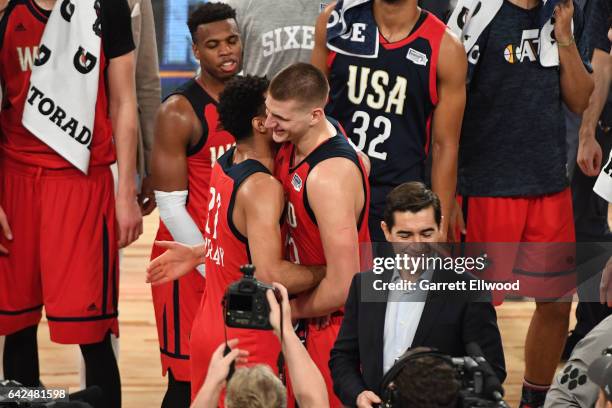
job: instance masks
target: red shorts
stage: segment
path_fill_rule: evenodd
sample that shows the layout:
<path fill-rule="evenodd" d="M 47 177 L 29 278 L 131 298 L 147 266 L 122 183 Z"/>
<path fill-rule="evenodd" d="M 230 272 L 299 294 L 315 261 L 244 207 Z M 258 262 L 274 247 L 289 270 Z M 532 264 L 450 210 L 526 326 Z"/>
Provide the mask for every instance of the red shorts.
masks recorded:
<path fill-rule="evenodd" d="M 85 344 L 100 342 L 109 330 L 118 335 L 117 308 L 119 273 L 113 180 L 109 166 L 91 167 L 87 176 L 75 169 L 52 170 L 26 165 L 5 158 L 0 167 L 0 204 L 6 213 L 13 235 L 13 241 L 7 241 L 1 233 L 0 241 L 10 252 L 8 256 L 0 256 L 0 335 L 7 335 L 38 323 L 41 318 L 41 310 L 44 304 L 52 341 L 66 344 Z"/>
<path fill-rule="evenodd" d="M 476 275 L 492 282 L 518 282 L 519 289 L 517 294 L 542 300 L 553 300 L 570 297 L 576 288 L 575 263 L 575 234 L 571 192 L 569 188 L 558 193 L 535 197 L 502 198 L 492 197 L 468 197 L 458 198 L 463 210 L 467 232 L 466 241 L 472 243 L 488 243 L 480 248 L 480 253 L 487 253 L 487 266 L 482 273 Z M 504 291 L 493 291 L 497 303 Z M 468 251 L 478 251 L 479 245 L 470 244 Z"/>
<path fill-rule="evenodd" d="M 306 340 L 306 348 L 310 356 L 321 373 L 325 382 L 327 390 L 330 408 L 340 408 L 344 406 L 335 394 L 333 388 L 333 383 L 329 367 L 330 353 L 334 345 L 342 324 L 343 315 L 331 316 L 331 324 L 323 329 L 319 330 L 317 326 L 313 324 L 308 325 Z"/>
<path fill-rule="evenodd" d="M 198 310 L 205 287 L 205 278 L 196 270 L 195 270 L 176 281 L 152 287 L 152 293 L 161 357 L 162 372 L 165 377 L 169 368 L 174 378 L 179 381 L 190 382 L 190 348 L 189 341 L 194 318 Z M 151 260 L 162 254 L 165 250 L 153 245 Z M 158 232 L 156 240 L 172 240 L 172 236 Z"/>

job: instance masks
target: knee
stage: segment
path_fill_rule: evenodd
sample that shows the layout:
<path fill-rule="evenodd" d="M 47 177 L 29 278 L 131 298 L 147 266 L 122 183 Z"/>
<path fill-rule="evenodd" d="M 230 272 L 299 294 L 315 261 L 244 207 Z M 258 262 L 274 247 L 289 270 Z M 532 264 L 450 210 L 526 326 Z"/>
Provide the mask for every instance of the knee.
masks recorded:
<path fill-rule="evenodd" d="M 560 323 L 568 323 L 571 310 L 572 302 L 536 302 L 536 313 L 541 317 L 549 321 L 554 321 Z"/>

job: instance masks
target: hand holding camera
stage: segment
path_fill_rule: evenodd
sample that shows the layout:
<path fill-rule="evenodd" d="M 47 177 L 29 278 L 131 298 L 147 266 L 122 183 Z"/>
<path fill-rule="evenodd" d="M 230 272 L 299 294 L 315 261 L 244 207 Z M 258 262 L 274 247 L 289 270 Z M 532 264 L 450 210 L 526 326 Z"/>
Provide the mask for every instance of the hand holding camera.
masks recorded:
<path fill-rule="evenodd" d="M 279 289 L 259 281 L 254 276 L 255 266 L 251 265 L 244 265 L 240 268 L 244 276 L 242 279 L 233 283 L 228 287 L 223 301 L 224 309 L 224 317 L 225 323 L 228 327 L 263 330 L 270 330 L 274 327 L 270 324 L 270 306 L 267 296 L 268 291 L 276 292 Z M 280 297 L 276 297 L 280 302 Z"/>
<path fill-rule="evenodd" d="M 286 288 L 280 284 L 276 283 L 273 283 L 273 289 L 268 290 L 266 293 L 267 298 L 270 309 L 269 321 L 277 337 L 281 338 L 281 307 L 282 309 L 282 324 L 284 333 L 282 334 L 286 336 L 286 331 L 288 330 L 292 331 L 293 327 L 291 319 L 291 312 L 288 293 Z"/>

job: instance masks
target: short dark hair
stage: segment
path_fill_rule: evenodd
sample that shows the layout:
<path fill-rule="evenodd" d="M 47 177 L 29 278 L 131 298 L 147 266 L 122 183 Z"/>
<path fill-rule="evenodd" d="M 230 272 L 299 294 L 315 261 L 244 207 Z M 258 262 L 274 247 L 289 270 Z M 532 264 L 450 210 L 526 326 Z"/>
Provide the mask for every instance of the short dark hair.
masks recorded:
<path fill-rule="evenodd" d="M 436 225 L 440 226 L 442 217 L 441 210 L 440 201 L 437 195 L 420 182 L 407 182 L 396 187 L 387 195 L 383 218 L 390 232 L 394 224 L 394 212 L 404 212 L 408 211 L 415 213 L 433 206 Z"/>
<path fill-rule="evenodd" d="M 253 76 L 248 75 L 246 76 L 237 76 L 228 81 L 220 96 L 217 108 L 221 127 L 231 133 L 237 141 L 245 139 L 252 136 L 252 119 L 256 116 L 265 115 L 265 93 L 269 85 L 269 81 L 265 77 Z"/>
<path fill-rule="evenodd" d="M 425 408 L 454 408 L 456 405 L 461 385 L 458 379 L 457 372 L 454 367 L 440 357 L 428 355 L 416 356 L 405 364 L 404 368 L 397 374 L 393 381 L 398 393 L 403 406 Z"/>
<path fill-rule="evenodd" d="M 281 101 L 296 100 L 306 104 L 313 103 L 325 103 L 329 92 L 329 85 L 325 76 L 319 69 L 312 65 L 307 63 L 295 63 L 282 70 L 272 79 L 269 90 L 271 96 L 275 99 Z"/>
<path fill-rule="evenodd" d="M 196 43 L 195 35 L 199 25 L 230 19 L 236 19 L 236 11 L 230 6 L 224 3 L 216 2 L 209 2 L 205 3 L 201 3 L 195 7 L 189 16 L 187 23 L 191 36 L 192 42 Z"/>

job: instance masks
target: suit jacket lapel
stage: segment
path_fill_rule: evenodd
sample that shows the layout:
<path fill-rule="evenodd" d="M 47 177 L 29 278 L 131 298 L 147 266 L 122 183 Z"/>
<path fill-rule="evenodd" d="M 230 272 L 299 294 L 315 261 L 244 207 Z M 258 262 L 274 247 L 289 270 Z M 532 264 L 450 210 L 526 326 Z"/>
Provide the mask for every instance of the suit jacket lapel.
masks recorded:
<path fill-rule="evenodd" d="M 445 296 L 437 296 L 435 292 L 429 291 L 427 295 L 423 311 L 411 347 L 417 347 L 423 345 L 423 341 L 427 338 L 431 330 L 436 324 L 438 316 L 444 307 L 445 302 L 443 300 Z M 439 273 L 434 272 L 434 275 L 432 279 L 433 282 L 439 282 Z"/>
<path fill-rule="evenodd" d="M 375 363 L 374 372 L 379 374 L 382 378 L 383 372 L 383 360 L 384 338 L 384 328 L 388 295 L 388 291 L 385 291 L 384 294 L 379 301 L 372 303 L 369 308 L 371 312 L 368 317 L 364 322 L 369 328 L 373 334 L 373 340 L 371 352 L 375 353 L 376 358 L 374 359 Z M 392 271 L 387 270 L 379 277 L 382 281 L 387 283 L 391 281 Z"/>

